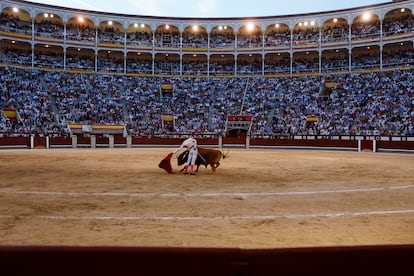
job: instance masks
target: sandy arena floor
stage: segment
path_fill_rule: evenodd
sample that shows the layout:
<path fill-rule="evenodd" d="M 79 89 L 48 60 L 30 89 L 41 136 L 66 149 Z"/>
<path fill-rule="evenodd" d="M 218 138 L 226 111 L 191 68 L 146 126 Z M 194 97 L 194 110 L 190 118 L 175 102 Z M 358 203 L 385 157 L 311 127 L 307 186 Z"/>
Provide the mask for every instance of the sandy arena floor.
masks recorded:
<path fill-rule="evenodd" d="M 197 176 L 179 174 L 176 159 L 172 160 L 175 174 L 168 174 L 157 165 L 171 149 L 72 149 L 0 150 L 0 245 L 86 245 L 210 247 L 271 248 L 344 245 L 414 244 L 414 154 L 326 151 L 230 149 L 229 157 L 225 159 L 215 173 L 201 166 Z"/>

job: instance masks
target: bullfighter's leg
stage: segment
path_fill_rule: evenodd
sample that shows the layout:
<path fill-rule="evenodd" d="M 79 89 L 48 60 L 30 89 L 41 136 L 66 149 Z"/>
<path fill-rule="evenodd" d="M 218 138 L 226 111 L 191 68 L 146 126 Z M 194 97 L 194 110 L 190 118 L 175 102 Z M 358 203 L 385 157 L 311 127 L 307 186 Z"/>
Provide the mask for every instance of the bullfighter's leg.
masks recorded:
<path fill-rule="evenodd" d="M 191 165 L 190 168 L 190 173 L 191 175 L 195 175 L 194 169 L 194 165 Z"/>

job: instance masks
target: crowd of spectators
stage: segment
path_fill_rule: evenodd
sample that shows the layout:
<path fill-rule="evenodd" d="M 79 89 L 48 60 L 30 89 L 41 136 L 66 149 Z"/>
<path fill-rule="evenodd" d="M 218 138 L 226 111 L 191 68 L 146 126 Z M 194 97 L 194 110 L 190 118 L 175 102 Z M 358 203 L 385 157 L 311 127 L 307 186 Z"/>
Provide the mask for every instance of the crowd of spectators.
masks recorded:
<path fill-rule="evenodd" d="M 150 29 L 134 29 L 103 23 L 98 25 L 86 18 L 84 22 L 74 17 L 64 23 L 62 19 L 39 14 L 32 22 L 29 15 L 21 17 L 6 9 L 0 15 L 0 31 L 18 34 L 28 41 L 5 41 L 0 52 L 0 62 L 11 67 L 0 67 L 0 108 L 11 108 L 17 111 L 17 118 L 11 119 L 0 113 L 0 135 L 68 135 L 67 123 L 98 124 L 126 124 L 128 133 L 135 136 L 147 136 L 190 132 L 223 134 L 228 115 L 244 114 L 253 116 L 252 135 L 271 135 L 277 133 L 295 135 L 414 135 L 414 55 L 410 38 L 414 30 L 414 17 L 411 10 L 397 9 L 388 12 L 382 20 L 376 15 L 366 21 L 361 15 L 350 22 L 344 19 L 328 20 L 320 26 L 309 22 L 298 23 L 292 29 L 286 25 L 260 30 L 234 29 L 227 26 L 214 28 L 209 34 L 205 29 L 196 30 L 188 27 L 181 33 L 177 27 Z M 167 56 L 160 48 L 198 48 L 230 50 L 231 54 L 222 55 L 206 52 L 180 59 L 178 54 Z M 101 43 L 134 48 L 143 48 L 153 51 L 142 56 L 133 51 L 118 51 L 114 54 L 98 49 Z M 347 45 L 336 53 L 325 51 L 292 51 L 301 48 L 323 47 L 334 43 Z M 247 56 L 238 53 L 237 49 L 261 48 L 265 55 Z M 160 89 L 162 82 L 173 83 L 174 93 L 164 95 Z M 352 42 L 373 41 L 369 47 L 351 47 Z M 38 37 L 52 39 L 63 45 L 46 45 Z M 163 114 L 174 114 L 174 124 L 163 122 Z M 65 48 L 66 42 L 90 47 L 87 51 L 76 46 Z M 25 70 L 12 67 L 17 65 L 47 70 Z M 281 49 L 281 56 L 265 51 L 271 48 Z M 336 85 L 332 91 L 324 86 L 327 81 Z M 84 71 L 85 74 L 63 72 L 66 70 Z M 334 73 L 338 74 L 311 76 L 305 74 Z M 309 115 L 318 118 L 316 122 L 306 120 Z M 125 73 L 143 74 L 140 76 L 126 76 Z M 147 78 L 142 75 L 156 75 Z M 302 76 L 292 77 L 295 73 Z M 401 41 L 392 42 L 394 38 Z"/>
<path fill-rule="evenodd" d="M 63 39 L 64 37 L 64 28 L 63 23 L 59 23 L 59 21 L 52 21 L 44 18 L 38 22 L 35 22 L 34 27 L 35 35 L 41 37 L 51 38 L 56 39 Z"/>
<path fill-rule="evenodd" d="M 380 57 L 379 49 L 356 51 L 351 54 L 351 66 L 349 66 L 349 58 L 348 53 L 336 54 L 322 54 L 320 60 L 317 52 L 311 52 L 307 56 L 294 53 L 291 64 L 289 55 L 273 58 L 266 54 L 263 65 L 260 57 L 254 59 L 238 56 L 237 63 L 230 54 L 223 58 L 216 58 L 212 55 L 209 62 L 205 59 L 193 59 L 190 55 L 183 59 L 181 64 L 178 56 L 157 58 L 153 60 L 151 56 L 144 58 L 132 53 L 128 55 L 125 62 L 122 54 L 113 55 L 106 54 L 106 51 L 100 51 L 96 57 L 92 50 L 83 54 L 77 50 L 66 51 L 66 60 L 61 49 L 40 47 L 35 48 L 33 60 L 31 50 L 8 48 L 4 48 L 0 55 L 0 62 L 4 64 L 41 68 L 60 69 L 105 73 L 115 72 L 122 73 L 171 75 L 235 75 L 273 75 L 295 73 L 326 73 L 376 69 L 387 68 L 408 67 L 414 65 L 414 54 L 410 47 L 388 45 Z"/>
<path fill-rule="evenodd" d="M 38 71 L 29 71 L 12 68 L 1 68 L 0 87 L 1 91 L 0 104 L 1 108 L 14 108 L 17 112 L 17 116 L 15 120 L 10 120 L 2 114 L 0 121 L 0 134 L 5 136 L 16 135 L 49 135 L 53 133 L 57 134 L 61 131 L 59 125 L 54 123 L 53 116 L 51 109 L 52 105 L 46 91 L 42 90 L 41 79 L 42 72 Z"/>
<path fill-rule="evenodd" d="M 231 28 L 213 29 L 209 35 L 205 29 L 195 31 L 188 26 L 181 34 L 175 26 L 169 29 L 159 28 L 157 30 L 132 28 L 127 30 L 102 23 L 98 26 L 88 19 L 81 23 L 77 18 L 70 18 L 66 24 L 59 18 L 45 17 L 39 14 L 32 23 L 10 12 L 1 12 L 0 17 L 0 30 L 8 32 L 35 35 L 34 40 L 38 37 L 65 39 L 69 42 L 76 41 L 88 46 L 97 46 L 102 43 L 137 46 L 158 51 L 159 47 L 174 48 L 227 48 L 237 50 L 236 48 L 269 47 L 284 49 L 284 55 L 290 55 L 289 50 L 329 43 L 338 43 L 377 39 L 368 47 L 352 47 L 346 55 L 337 56 L 327 55 L 323 49 L 320 59 L 316 51 L 307 57 L 295 57 L 303 54 L 303 52 L 293 52 L 291 60 L 273 60 L 267 57 L 274 53 L 265 53 L 263 65 L 261 60 L 250 62 L 239 58 L 240 54 L 227 54 L 228 58 L 217 60 L 212 57 L 217 54 L 199 53 L 207 58 L 196 60 L 164 59 L 152 58 L 164 53 L 147 53 L 151 58 L 140 59 L 137 52 L 131 51 L 126 52 L 117 51 L 117 57 L 101 54 L 102 50 L 89 49 L 87 54 L 75 54 L 62 46 L 52 46 L 38 42 L 33 46 L 28 43 L 23 43 L 17 46 L 12 43 L 3 47 L 0 53 L 0 62 L 5 64 L 61 70 L 79 70 L 103 73 L 125 73 L 171 75 L 198 75 L 202 74 L 211 76 L 224 75 L 276 75 L 294 73 L 327 73 L 366 70 L 412 66 L 414 60 L 411 41 L 400 42 L 409 46 L 401 46 L 396 43 L 388 43 L 381 46 L 376 44 L 381 36 L 387 41 L 391 41 L 390 37 L 408 37 L 414 30 L 414 17 L 411 11 L 397 9 L 387 13 L 382 22 L 376 15 L 367 21 L 357 16 L 350 25 L 344 18 L 336 22 L 328 20 L 320 26 L 310 24 L 299 26 L 300 22 L 292 29 L 285 25 L 268 29 L 263 32 L 257 29 L 252 32 L 242 27 L 238 31 Z M 129 58 L 134 55 L 138 57 Z"/>
<path fill-rule="evenodd" d="M 185 48 L 208 48 L 208 37 L 207 33 L 203 32 L 187 31 L 182 33 L 182 47 Z"/>
<path fill-rule="evenodd" d="M 119 28 L 115 28 L 111 26 L 105 26 L 107 27 L 102 27 L 97 30 L 98 43 L 104 43 L 115 44 L 124 45 L 125 41 L 125 32 L 120 30 Z"/>
<path fill-rule="evenodd" d="M 26 21 L 22 20 L 17 16 L 16 16 L 2 12 L 0 15 L 0 30 L 3 31 L 16 33 L 21 34 L 31 35 L 32 33 L 32 25 L 30 21 Z"/>
<path fill-rule="evenodd" d="M 148 136 L 190 132 L 224 134 L 227 116 L 241 114 L 253 116 L 252 135 L 271 135 L 275 133 L 297 135 L 414 135 L 414 70 L 397 70 L 393 71 L 325 76 L 314 76 L 267 78 L 260 77 L 240 78 L 193 78 L 177 77 L 173 78 L 145 77 L 103 74 L 74 74 L 63 72 L 18 69 L 11 67 L 0 67 L 0 108 L 14 108 L 18 114 L 17 120 L 10 120 L 2 114 L 0 121 L 0 135 L 67 135 L 67 123 L 98 124 L 119 124 L 126 125 L 129 134 L 135 136 Z M 163 119 L 163 114 L 174 114 L 174 126 L 166 128 Z M 173 83 L 173 93 L 164 94 L 160 88 L 163 82 Z M 324 82 L 335 83 L 335 88 L 328 93 Z M 317 122 L 308 122 L 307 117 L 312 115 L 318 118 Z"/>
<path fill-rule="evenodd" d="M 414 16 L 410 13 L 404 13 L 403 15 L 399 14 L 402 11 L 394 11 L 394 14 L 397 14 L 395 18 L 395 16 L 385 17 L 383 23 L 383 34 L 385 37 L 388 36 L 405 34 L 413 31 L 414 29 Z"/>
<path fill-rule="evenodd" d="M 128 45 L 145 47 L 150 48 L 152 48 L 153 44 L 153 35 L 152 33 L 140 32 L 137 31 L 133 32 L 127 32 L 126 35 L 126 44 Z"/>
<path fill-rule="evenodd" d="M 66 38 L 67 40 L 76 41 L 82 41 L 90 43 L 92 43 L 96 41 L 96 29 L 93 25 L 89 24 L 70 23 L 66 25 Z"/>

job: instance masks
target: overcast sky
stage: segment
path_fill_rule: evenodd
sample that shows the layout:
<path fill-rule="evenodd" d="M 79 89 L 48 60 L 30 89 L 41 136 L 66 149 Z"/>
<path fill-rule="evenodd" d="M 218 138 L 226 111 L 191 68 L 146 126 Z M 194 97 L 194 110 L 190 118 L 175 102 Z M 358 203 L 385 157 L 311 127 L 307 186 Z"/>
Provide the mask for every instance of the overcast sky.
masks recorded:
<path fill-rule="evenodd" d="M 66 7 L 88 10 L 101 11 L 124 14 L 157 16 L 213 18 L 224 17 L 247 17 L 270 16 L 296 14 L 343 9 L 382 3 L 392 2 L 392 0 L 30 0 L 30 2 L 34 2 Z"/>

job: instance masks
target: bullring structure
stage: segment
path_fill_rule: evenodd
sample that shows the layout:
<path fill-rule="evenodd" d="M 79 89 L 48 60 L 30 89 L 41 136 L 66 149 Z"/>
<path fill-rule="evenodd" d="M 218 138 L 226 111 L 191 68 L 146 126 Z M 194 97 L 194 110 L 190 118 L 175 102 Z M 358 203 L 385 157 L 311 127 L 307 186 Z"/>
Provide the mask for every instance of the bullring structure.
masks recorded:
<path fill-rule="evenodd" d="M 351 148 L 366 149 L 362 140 L 370 140 L 368 148 L 375 151 L 383 143 L 405 142 L 404 149 L 410 149 L 414 133 L 414 124 L 412 119 L 413 41 L 414 30 L 413 1 L 403 1 L 335 11 L 295 15 L 251 18 L 178 18 L 115 14 L 58 7 L 18 1 L 1 1 L 0 42 L 1 71 L 3 75 L 1 137 L 22 136 L 12 142 L 2 142 L 5 146 L 16 145 L 35 147 L 39 144 L 46 147 L 84 144 L 91 147 L 102 144 L 111 147 L 119 144 L 129 146 L 138 143 L 136 139 L 152 137 L 170 138 L 193 132 L 205 138 L 214 138 L 209 143 L 215 145 L 255 145 L 257 138 L 283 138 L 291 146 L 297 145 L 295 140 L 353 140 Z M 220 140 L 230 134 L 243 137 L 237 141 Z M 274 145 L 282 142 L 266 140 L 258 145 Z"/>
<path fill-rule="evenodd" d="M 412 236 L 412 158 L 410 154 L 362 152 L 357 155 L 344 151 L 414 151 L 413 47 L 414 39 L 414 0 L 402 1 L 343 10 L 295 15 L 248 18 L 182 18 L 115 14 L 65 8 L 16 0 L 1 0 L 0 5 L 0 116 L 0 148 L 124 147 L 129 149 L 101 150 L 37 150 L 1 151 L 2 164 L 1 207 L 1 228 L 0 265 L 6 274 L 78 275 L 89 274 L 116 275 L 126 271 L 148 275 L 305 275 L 401 275 L 411 271 L 414 252 Z M 229 162 L 213 175 L 202 173 L 191 183 L 185 183 L 180 175 L 161 174 L 154 165 L 166 151 L 162 146 L 172 147 L 180 143 L 182 134 L 196 128 L 199 145 L 212 147 L 303 148 L 342 149 L 341 153 L 309 151 L 280 151 L 235 149 Z M 226 236 L 230 238 L 225 245 L 238 248 L 193 248 L 199 239 L 209 246 L 222 246 Z M 225 128 L 235 131 L 248 130 L 248 136 L 222 137 Z M 319 247 L 287 248 L 267 248 L 291 244 Z M 254 242 L 265 248 L 247 249 Z M 322 240 L 330 246 L 320 247 Z"/>
<path fill-rule="evenodd" d="M 0 3 L 2 14 L 0 30 L 1 63 L 29 68 L 37 68 L 83 72 L 134 74 L 153 76 L 287 76 L 298 74 L 345 73 L 366 70 L 384 70 L 390 68 L 412 66 L 413 31 L 413 1 L 402 1 L 335 11 L 283 16 L 271 16 L 252 18 L 180 18 L 115 14 L 58 7 L 15 0 L 5 0 Z"/>

